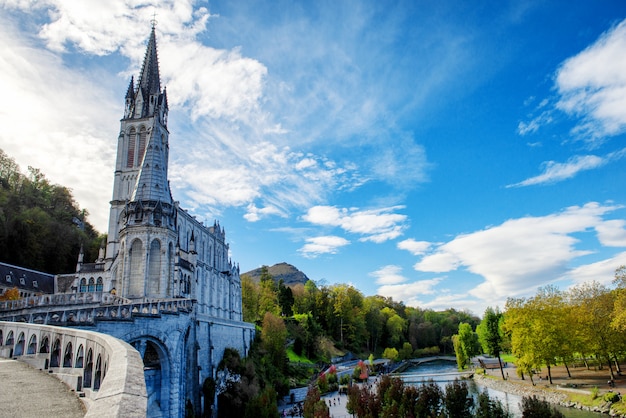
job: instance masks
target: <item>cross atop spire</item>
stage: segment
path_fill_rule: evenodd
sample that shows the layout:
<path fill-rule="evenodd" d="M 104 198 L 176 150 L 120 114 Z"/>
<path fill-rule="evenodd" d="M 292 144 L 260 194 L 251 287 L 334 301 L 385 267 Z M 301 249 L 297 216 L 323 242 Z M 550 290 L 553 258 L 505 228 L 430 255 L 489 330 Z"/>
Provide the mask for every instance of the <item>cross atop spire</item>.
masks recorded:
<path fill-rule="evenodd" d="M 153 24 L 140 76 L 139 81 L 139 88 L 144 95 L 148 96 L 160 93 L 160 80 L 155 29 L 155 24 Z"/>

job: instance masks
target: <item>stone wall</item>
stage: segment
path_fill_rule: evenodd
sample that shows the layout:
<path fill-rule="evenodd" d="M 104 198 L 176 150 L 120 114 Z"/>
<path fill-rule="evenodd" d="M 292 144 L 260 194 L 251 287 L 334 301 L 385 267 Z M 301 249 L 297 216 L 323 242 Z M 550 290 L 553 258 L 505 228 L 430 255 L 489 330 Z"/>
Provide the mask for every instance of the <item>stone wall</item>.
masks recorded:
<path fill-rule="evenodd" d="M 86 417 L 145 417 L 147 412 L 147 399 L 142 360 L 137 350 L 125 342 L 108 335 L 78 329 L 41 325 L 0 321 L 0 357 L 11 357 L 28 363 L 42 370 L 47 370 L 66 383 L 70 389 L 82 393 L 89 399 Z"/>

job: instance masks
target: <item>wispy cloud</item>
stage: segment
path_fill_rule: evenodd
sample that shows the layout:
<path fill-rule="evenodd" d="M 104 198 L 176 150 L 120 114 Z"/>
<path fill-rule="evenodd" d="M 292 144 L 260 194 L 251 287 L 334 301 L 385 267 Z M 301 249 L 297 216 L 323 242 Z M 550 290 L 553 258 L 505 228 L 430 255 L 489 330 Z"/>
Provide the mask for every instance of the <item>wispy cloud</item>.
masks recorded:
<path fill-rule="evenodd" d="M 564 163 L 560 163 L 553 161 L 548 161 L 543 163 L 544 168 L 542 174 L 527 179 L 521 182 L 505 186 L 508 188 L 547 184 L 552 184 L 572 178 L 581 172 L 599 168 L 611 162 L 622 159 L 626 156 L 626 148 L 624 149 L 610 153 L 602 157 L 594 155 L 574 156 Z"/>
<path fill-rule="evenodd" d="M 623 21 L 606 32 L 593 44 L 580 53 L 564 62 L 557 71 L 556 78 L 556 87 L 560 96 L 557 107 L 568 114 L 579 117 L 580 121 L 574 129 L 574 133 L 587 141 L 592 142 L 600 141 L 606 137 L 616 135 L 626 131 L 626 59 L 624 55 L 626 48 L 626 21 Z"/>
<path fill-rule="evenodd" d="M 339 248 L 350 244 L 350 242 L 344 238 L 336 236 L 320 236 L 306 239 L 306 244 L 298 250 L 301 254 L 303 256 L 307 258 L 315 258 L 320 255 L 325 254 L 336 254 Z"/>
<path fill-rule="evenodd" d="M 576 235 L 605 224 L 602 216 L 619 208 L 616 206 L 607 206 L 594 203 L 589 203 L 581 207 L 571 207 L 559 213 L 540 217 L 526 217 L 509 220 L 499 225 L 475 232 L 458 236 L 449 242 L 440 245 L 431 253 L 423 257 L 415 266 L 415 270 L 429 272 L 449 272 L 461 268 L 483 277 L 485 281 L 469 293 L 479 298 L 489 295 L 493 297 L 503 297 L 512 296 L 531 291 L 537 286 L 558 278 L 568 270 L 568 263 L 577 258 L 590 253 L 593 249 L 579 249 L 575 247 L 579 242 Z"/>
<path fill-rule="evenodd" d="M 376 243 L 380 243 L 400 236 L 405 228 L 408 216 L 394 212 L 405 208 L 402 206 L 397 206 L 366 210 L 361 210 L 354 208 L 338 208 L 334 206 L 314 206 L 303 216 L 303 220 L 314 224 L 326 226 L 339 227 L 349 233 L 357 234 L 361 235 L 360 241 L 371 241 Z"/>

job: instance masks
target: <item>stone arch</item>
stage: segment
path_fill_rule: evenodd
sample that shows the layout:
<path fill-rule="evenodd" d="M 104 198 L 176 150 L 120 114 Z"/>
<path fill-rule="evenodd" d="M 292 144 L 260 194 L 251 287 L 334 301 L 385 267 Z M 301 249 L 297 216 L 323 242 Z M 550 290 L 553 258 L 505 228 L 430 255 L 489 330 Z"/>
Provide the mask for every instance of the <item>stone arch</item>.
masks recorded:
<path fill-rule="evenodd" d="M 95 281 L 93 277 L 90 277 L 88 283 L 88 291 L 90 292 L 94 292 L 95 290 Z"/>
<path fill-rule="evenodd" d="M 130 343 L 137 348 L 141 355 L 144 363 L 144 375 L 146 383 L 146 388 L 148 396 L 148 416 L 168 416 L 170 411 L 170 387 L 171 365 L 171 357 L 168 352 L 167 346 L 155 337 L 144 335 L 130 340 Z"/>
<path fill-rule="evenodd" d="M 25 340 L 25 336 L 23 332 L 21 332 L 18 337 L 17 342 L 15 346 L 14 353 L 15 356 L 20 356 L 24 354 Z"/>
<path fill-rule="evenodd" d="M 82 344 L 78 347 L 75 364 L 74 368 L 83 368 L 84 364 L 84 348 Z"/>
<path fill-rule="evenodd" d="M 27 350 L 27 354 L 29 355 L 36 354 L 37 348 L 37 335 L 34 333 L 33 333 L 30 338 Z"/>
<path fill-rule="evenodd" d="M 72 367 L 73 354 L 73 350 L 72 343 L 68 342 L 65 348 L 64 356 L 63 361 L 63 367 Z"/>
<path fill-rule="evenodd" d="M 98 277 L 96 281 L 96 292 L 102 292 L 103 290 L 103 279 L 102 277 Z"/>
<path fill-rule="evenodd" d="M 46 336 L 44 336 L 41 342 L 39 350 L 39 353 L 49 353 L 50 350 L 49 345 L 49 338 Z"/>
<path fill-rule="evenodd" d="M 86 278 L 82 278 L 80 281 L 80 285 L 79 292 L 86 292 L 87 290 L 87 283 Z"/>
<path fill-rule="evenodd" d="M 50 367 L 59 367 L 60 362 L 61 350 L 61 344 L 60 339 L 56 338 L 53 344 L 53 346 L 50 361 Z"/>
<path fill-rule="evenodd" d="M 100 354 L 98 354 L 96 363 L 93 389 L 95 390 L 99 390 L 101 384 L 102 376 L 102 359 Z"/>
<path fill-rule="evenodd" d="M 93 360 L 93 352 L 91 348 L 88 349 L 86 363 L 83 373 L 83 387 L 90 388 L 92 383 Z"/>
<path fill-rule="evenodd" d="M 159 296 L 160 292 L 161 270 L 161 243 L 158 239 L 154 239 L 150 245 L 149 259 L 148 278 L 148 287 L 147 291 L 148 295 L 153 296 Z"/>
<path fill-rule="evenodd" d="M 138 297 L 143 296 L 144 286 L 143 259 L 143 242 L 139 239 L 134 239 L 128 252 L 129 266 L 129 296 L 134 297 Z"/>
<path fill-rule="evenodd" d="M 14 343 L 14 335 L 12 329 L 8 334 L 6 340 L 5 345 L 13 345 Z"/>

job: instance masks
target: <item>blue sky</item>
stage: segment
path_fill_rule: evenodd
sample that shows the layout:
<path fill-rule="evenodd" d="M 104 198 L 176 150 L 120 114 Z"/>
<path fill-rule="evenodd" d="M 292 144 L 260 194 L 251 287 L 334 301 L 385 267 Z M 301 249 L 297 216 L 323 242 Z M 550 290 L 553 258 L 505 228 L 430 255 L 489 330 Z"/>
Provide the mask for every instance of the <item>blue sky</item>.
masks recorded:
<path fill-rule="evenodd" d="M 140 1 L 0 0 L 0 147 L 21 165 L 39 167 L 51 181 L 69 187 L 98 230 L 106 230 L 119 123 L 130 76 L 138 74 L 153 16 L 158 22 L 156 27 L 162 82 L 167 88 L 170 107 L 170 178 L 174 198 L 206 224 L 218 220 L 226 229 L 233 259 L 244 271 L 285 261 L 327 284 L 350 282 L 366 295 L 380 294 L 426 309 L 466 309 L 480 315 L 487 306 L 503 306 L 507 298 L 533 295 L 538 287 L 552 283 L 562 289 L 591 279 L 610 285 L 615 269 L 626 262 L 626 144 L 626 3 L 619 1 L 526 1 L 522 2 L 400 1 Z"/>

